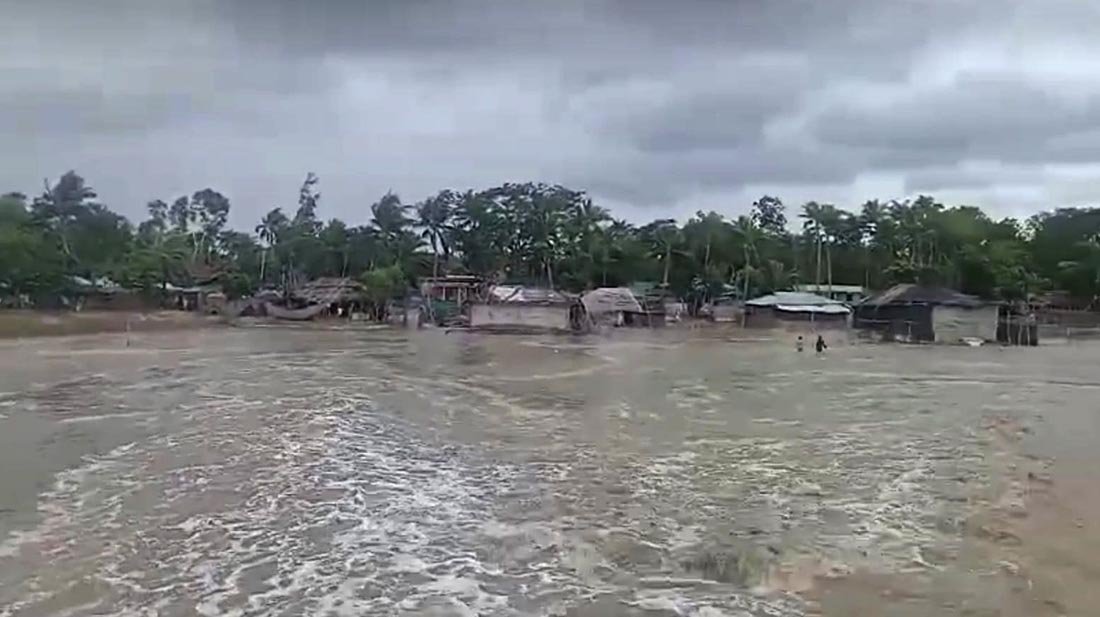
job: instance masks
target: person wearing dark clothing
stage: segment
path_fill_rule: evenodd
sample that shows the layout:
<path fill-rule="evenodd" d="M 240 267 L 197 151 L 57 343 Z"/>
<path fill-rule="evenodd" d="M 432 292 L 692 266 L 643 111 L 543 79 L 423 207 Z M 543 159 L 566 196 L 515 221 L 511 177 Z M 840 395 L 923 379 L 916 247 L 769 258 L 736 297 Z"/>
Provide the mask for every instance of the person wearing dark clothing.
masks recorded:
<path fill-rule="evenodd" d="M 826 349 L 828 348 L 822 336 L 818 335 L 815 345 L 816 352 L 820 354 Z"/>

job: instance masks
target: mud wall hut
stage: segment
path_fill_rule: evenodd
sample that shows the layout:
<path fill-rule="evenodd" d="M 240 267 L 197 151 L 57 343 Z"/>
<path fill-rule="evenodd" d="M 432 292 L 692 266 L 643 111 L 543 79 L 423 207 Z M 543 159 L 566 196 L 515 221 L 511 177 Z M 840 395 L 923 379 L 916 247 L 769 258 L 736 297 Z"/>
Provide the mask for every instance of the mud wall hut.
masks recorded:
<path fill-rule="evenodd" d="M 918 342 L 959 343 L 971 338 L 994 342 L 997 336 L 998 305 L 946 288 L 902 283 L 873 296 L 856 306 L 853 324 L 856 328 L 881 332 L 884 338 Z"/>

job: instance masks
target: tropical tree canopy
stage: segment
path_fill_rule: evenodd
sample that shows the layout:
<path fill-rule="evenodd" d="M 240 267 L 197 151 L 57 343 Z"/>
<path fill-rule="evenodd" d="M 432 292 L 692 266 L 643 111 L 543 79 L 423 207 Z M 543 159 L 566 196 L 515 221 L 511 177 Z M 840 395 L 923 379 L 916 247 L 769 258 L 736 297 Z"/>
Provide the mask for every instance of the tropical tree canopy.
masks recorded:
<path fill-rule="evenodd" d="M 105 277 L 145 290 L 215 278 L 236 296 L 265 287 L 283 290 L 297 281 L 320 276 L 350 276 L 393 293 L 422 276 L 469 272 L 495 281 L 547 285 L 574 291 L 644 282 L 662 285 L 679 296 L 700 304 L 720 294 L 759 294 L 803 283 L 859 284 L 874 289 L 900 282 L 937 283 L 984 297 L 1014 299 L 1046 289 L 1059 289 L 1086 300 L 1100 297 L 1100 208 L 1054 208 L 1023 221 L 993 218 L 977 207 L 945 205 L 926 195 L 911 200 L 873 201 L 847 207 L 812 201 L 790 209 L 776 196 L 764 196 L 750 204 L 718 204 L 683 221 L 660 219 L 640 225 L 616 218 L 583 192 L 556 185 L 515 182 L 480 190 L 444 190 L 410 204 L 389 191 L 364 209 L 367 220 L 354 224 L 335 219 L 322 221 L 321 178 L 309 172 L 291 203 L 274 205 L 248 230 L 229 229 L 230 198 L 210 187 L 169 199 L 153 198 L 146 206 L 147 217 L 135 226 L 101 202 L 91 184 L 72 170 L 45 185 L 39 197 L 13 192 L 0 196 L 0 295 L 35 297 L 60 290 L 70 276 Z M 745 212 L 736 218 L 722 215 L 719 210 Z"/>

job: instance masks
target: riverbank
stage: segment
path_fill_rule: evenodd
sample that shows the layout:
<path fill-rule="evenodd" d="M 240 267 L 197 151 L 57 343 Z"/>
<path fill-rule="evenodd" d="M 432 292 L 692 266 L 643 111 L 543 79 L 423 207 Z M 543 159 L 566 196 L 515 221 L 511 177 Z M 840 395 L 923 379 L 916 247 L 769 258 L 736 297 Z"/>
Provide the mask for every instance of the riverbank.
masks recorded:
<path fill-rule="evenodd" d="M 217 326 L 223 323 L 219 318 L 190 312 L 172 311 L 139 312 L 117 311 L 62 312 L 56 311 L 6 310 L 0 312 L 0 339 L 80 335 L 133 332 L 153 332 L 203 328 Z"/>

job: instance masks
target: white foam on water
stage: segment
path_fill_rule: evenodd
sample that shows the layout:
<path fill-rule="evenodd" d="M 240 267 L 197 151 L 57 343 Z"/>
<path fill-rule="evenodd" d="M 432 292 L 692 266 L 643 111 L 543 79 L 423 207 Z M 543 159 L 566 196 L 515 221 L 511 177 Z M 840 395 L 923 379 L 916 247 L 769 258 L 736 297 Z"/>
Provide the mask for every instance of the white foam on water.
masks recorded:
<path fill-rule="evenodd" d="M 127 419 L 146 416 L 146 412 L 123 412 L 119 413 L 114 413 L 72 417 L 58 420 L 59 424 L 76 424 L 101 421 L 105 420 L 122 419 Z"/>
<path fill-rule="evenodd" d="M 583 431 L 546 436 L 545 428 L 568 427 L 584 414 L 563 412 L 547 394 L 534 410 L 491 379 L 378 372 L 355 355 L 340 354 L 270 355 L 261 371 L 247 364 L 197 386 L 172 414 L 181 426 L 87 460 L 80 468 L 58 474 L 53 487 L 41 495 L 39 525 L 0 544 L 0 600 L 14 598 L 12 614 L 37 608 L 70 577 L 85 576 L 106 586 L 98 612 L 138 614 L 152 605 L 163 614 L 241 615 L 294 614 L 362 615 L 434 610 L 440 614 L 503 615 L 559 612 L 605 596 L 621 604 L 700 617 L 801 614 L 797 598 L 753 596 L 751 580 L 713 580 L 682 564 L 708 550 L 733 559 L 769 545 L 786 557 L 788 540 L 837 564 L 860 563 L 897 571 L 923 561 L 922 547 L 938 540 L 933 523 L 939 512 L 935 483 L 945 465 L 969 460 L 940 436 L 914 429 L 909 419 L 895 420 L 885 431 L 866 421 L 821 432 L 800 421 L 759 422 L 791 434 L 782 439 L 699 433 L 662 451 L 589 444 Z M 663 419 L 679 405 L 691 414 L 723 409 L 704 379 L 679 380 L 670 398 L 657 405 L 624 399 L 602 411 L 625 429 L 625 420 Z M 419 407 L 439 412 L 438 424 L 467 413 L 473 441 L 459 446 L 426 415 L 404 423 Z M 544 380 L 588 378 L 588 371 L 546 372 Z M 496 442 L 496 420 L 515 432 L 516 443 Z M 496 448 L 515 449 L 502 457 L 475 441 L 481 435 Z M 404 405 L 387 411 L 382 405 L 396 397 Z"/>

